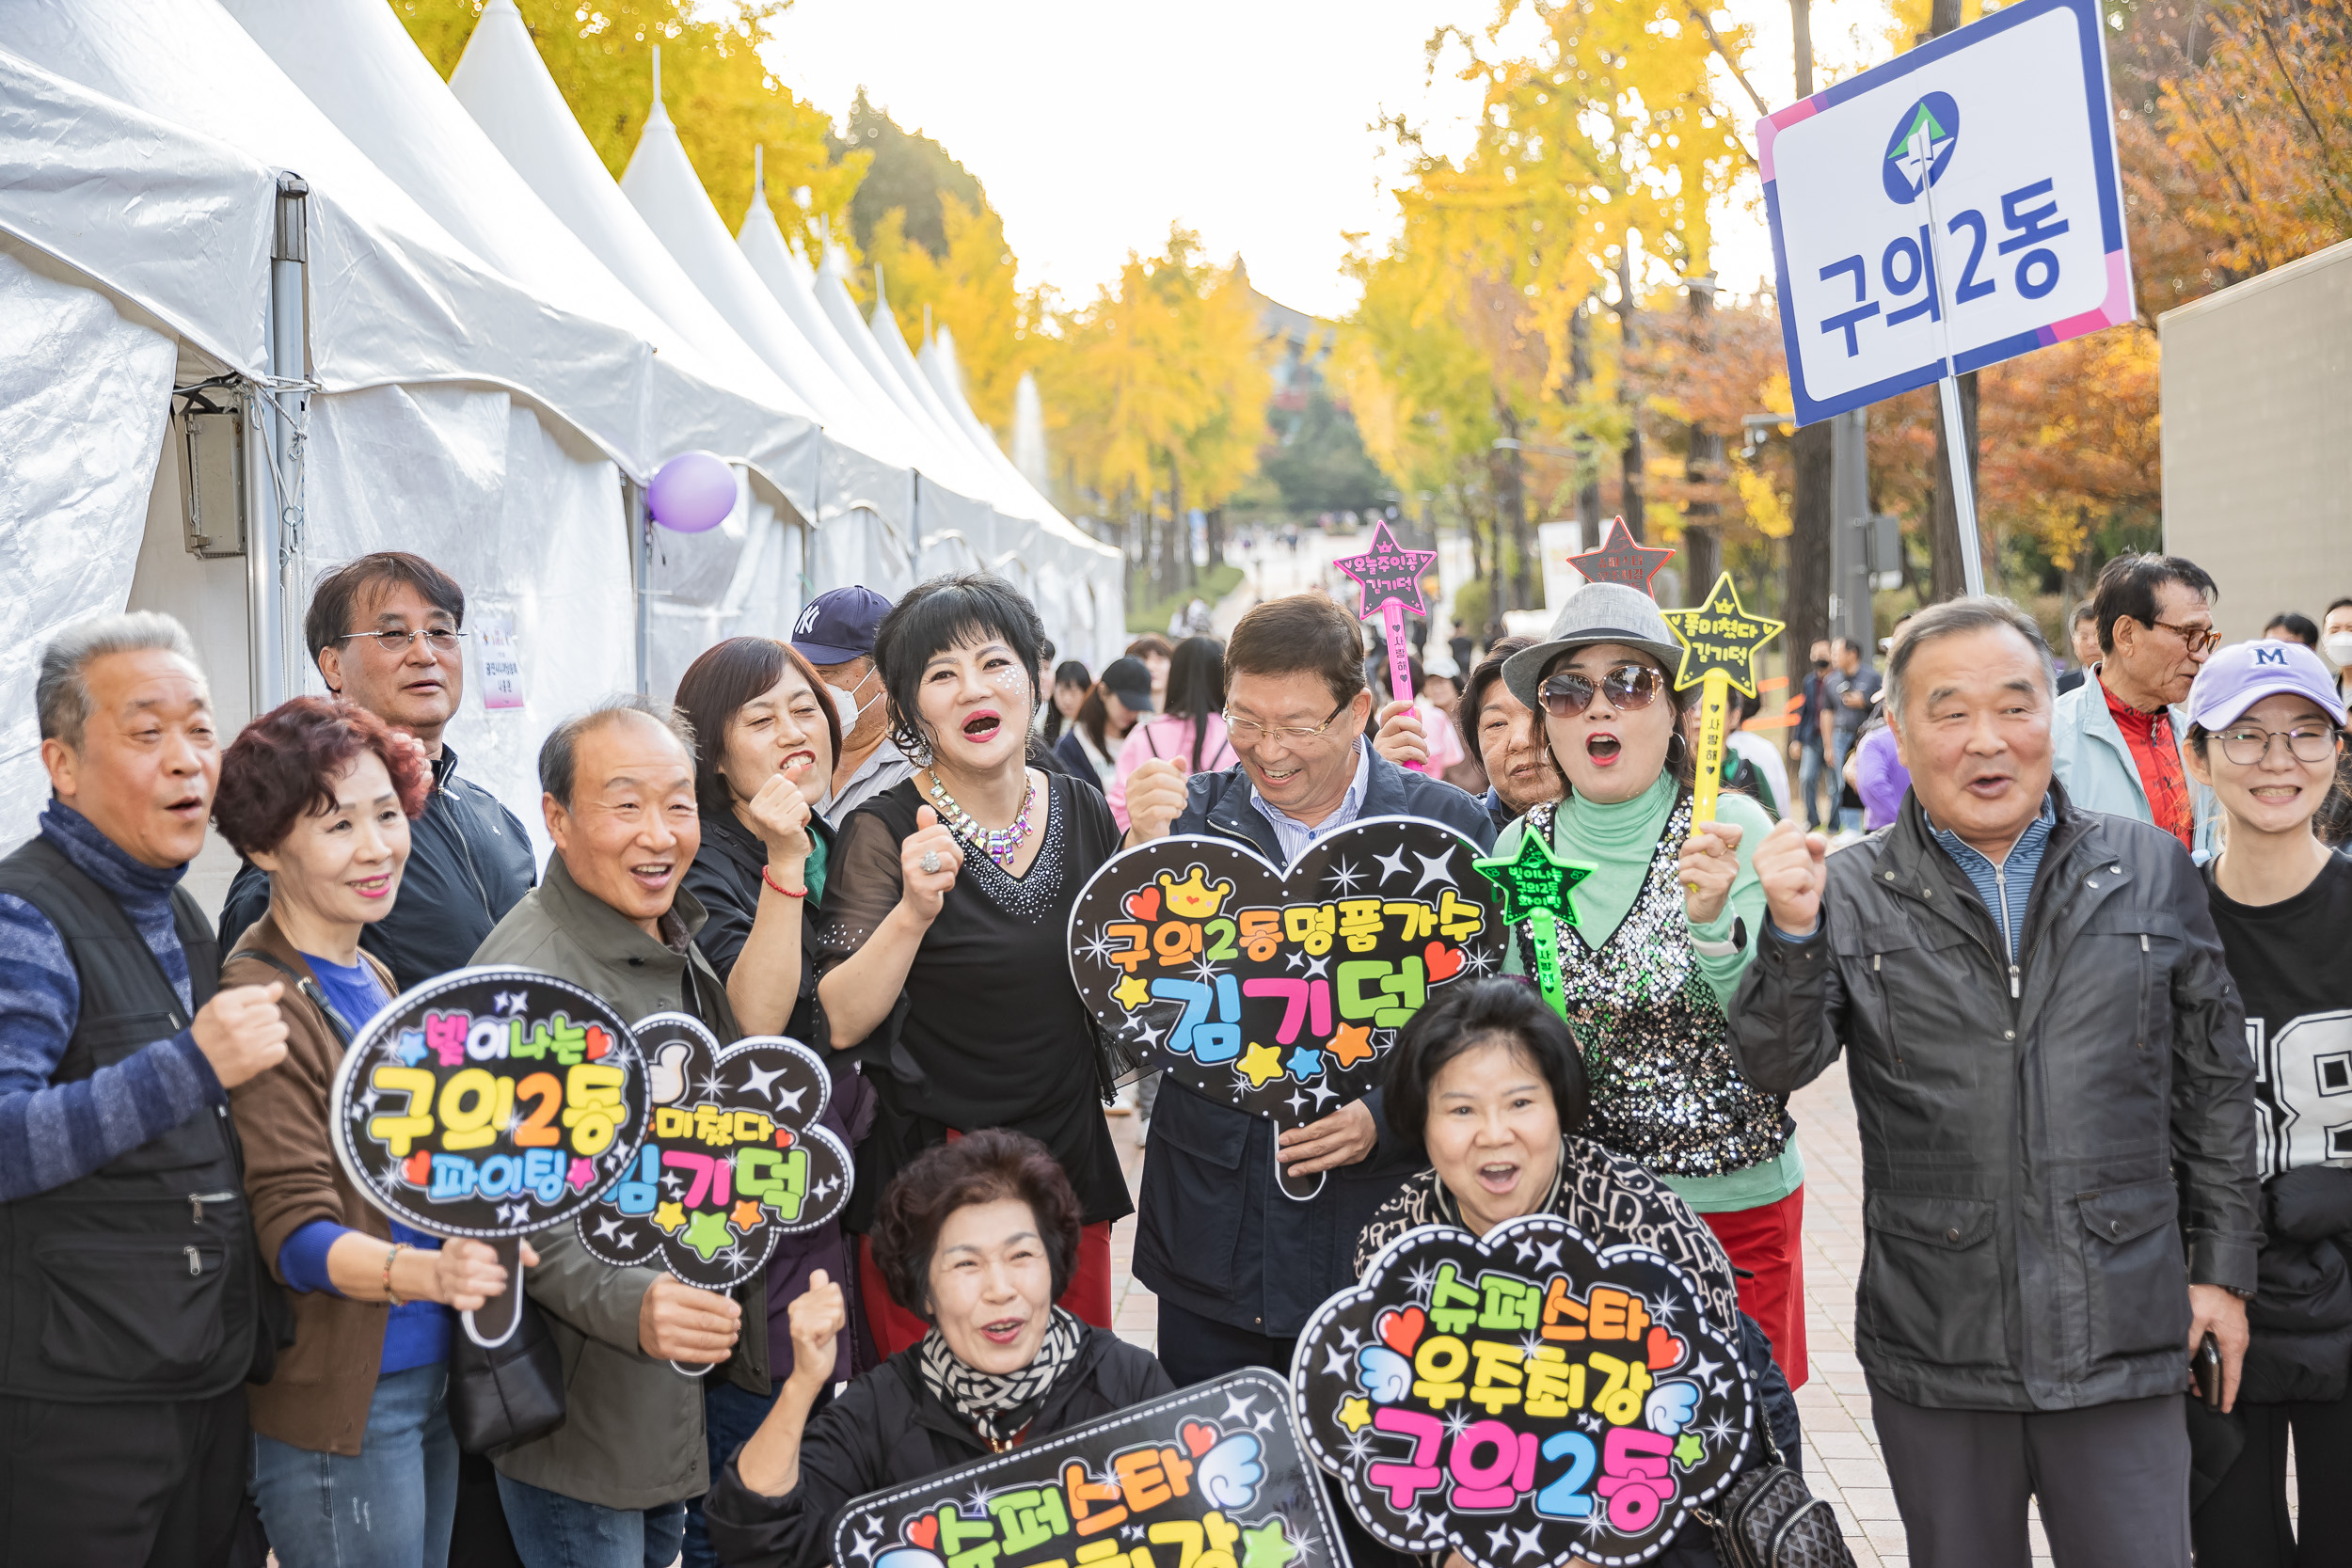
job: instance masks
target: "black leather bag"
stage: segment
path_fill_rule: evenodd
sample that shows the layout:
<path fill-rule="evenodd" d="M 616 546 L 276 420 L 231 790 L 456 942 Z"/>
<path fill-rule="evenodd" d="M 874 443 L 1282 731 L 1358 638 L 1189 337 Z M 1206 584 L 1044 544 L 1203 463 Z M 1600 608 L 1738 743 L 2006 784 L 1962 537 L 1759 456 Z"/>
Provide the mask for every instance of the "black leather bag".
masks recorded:
<path fill-rule="evenodd" d="M 1728 1568 L 1856 1568 L 1829 1501 L 1813 1497 L 1800 1476 L 1784 1464 L 1779 1451 L 1767 1433 L 1767 1462 L 1739 1478 L 1709 1511 L 1697 1512 L 1694 1516 L 1711 1528 L 1718 1556 Z"/>
<path fill-rule="evenodd" d="M 478 1346 L 460 1328 L 452 1335 L 447 1409 L 459 1449 L 467 1453 L 488 1453 L 542 1436 L 563 1425 L 567 1414 L 562 1354 L 538 1310 L 526 1295 L 520 1304 L 515 1332 L 504 1343 L 491 1350 Z"/>

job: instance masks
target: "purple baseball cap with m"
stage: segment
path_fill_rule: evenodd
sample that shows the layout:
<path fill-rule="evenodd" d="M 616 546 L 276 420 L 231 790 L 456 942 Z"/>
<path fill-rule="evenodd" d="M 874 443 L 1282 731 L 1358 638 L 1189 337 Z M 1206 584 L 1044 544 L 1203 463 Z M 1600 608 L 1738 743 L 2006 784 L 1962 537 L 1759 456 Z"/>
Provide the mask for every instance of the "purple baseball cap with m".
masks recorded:
<path fill-rule="evenodd" d="M 2308 698 L 2339 727 L 2345 722 L 2346 709 L 2333 680 L 2317 656 L 2298 641 L 2252 641 L 2223 647 L 2208 657 L 2191 688 L 2186 704 L 2191 723 L 2211 733 L 2238 721 L 2252 705 L 2271 695 L 2291 694 Z"/>

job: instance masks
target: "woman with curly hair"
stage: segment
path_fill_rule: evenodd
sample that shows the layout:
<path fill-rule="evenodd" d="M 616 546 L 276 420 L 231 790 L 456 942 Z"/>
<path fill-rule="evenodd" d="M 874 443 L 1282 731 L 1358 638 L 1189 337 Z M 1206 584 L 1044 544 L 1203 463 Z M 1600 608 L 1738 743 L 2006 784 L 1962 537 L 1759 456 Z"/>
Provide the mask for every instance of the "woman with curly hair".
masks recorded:
<path fill-rule="evenodd" d="M 723 1560 L 741 1568 L 815 1568 L 829 1561 L 835 1520 L 851 1498 L 958 1467 L 1174 1390 L 1153 1355 L 1054 1305 L 1072 1277 L 1080 1238 L 1080 1205 L 1060 1165 L 1036 1139 L 992 1128 L 926 1150 L 898 1175 L 880 1202 L 871 1237 L 875 1261 L 895 1303 L 928 1325 L 920 1340 L 857 1379 L 811 1419 L 847 1319 L 841 1288 L 819 1274 L 789 1310 L 796 1368 L 761 1428 L 724 1468 L 705 1504 L 712 1542 Z"/>
<path fill-rule="evenodd" d="M 444 1404 L 453 1312 L 477 1309 L 506 1290 L 506 1271 L 485 1242 L 430 1238 L 392 1222 L 362 1197 L 332 1150 L 327 1096 L 352 1036 L 394 996 L 390 972 L 358 946 L 361 931 L 391 910 L 409 852 L 409 822 L 422 812 L 432 774 L 420 744 L 349 702 L 313 696 L 294 699 L 250 723 L 224 753 L 214 817 L 225 840 L 271 878 L 268 910 L 242 937 L 224 966 L 223 986 L 286 984 L 280 1010 L 290 1031 L 285 1060 L 230 1091 L 230 1109 L 243 1147 L 246 1193 L 262 1257 L 292 1294 L 296 1333 L 270 1382 L 248 1388 L 259 1508 L 278 1561 L 290 1568 L 364 1561 L 446 1562 L 456 1504 L 459 1457 Z"/>

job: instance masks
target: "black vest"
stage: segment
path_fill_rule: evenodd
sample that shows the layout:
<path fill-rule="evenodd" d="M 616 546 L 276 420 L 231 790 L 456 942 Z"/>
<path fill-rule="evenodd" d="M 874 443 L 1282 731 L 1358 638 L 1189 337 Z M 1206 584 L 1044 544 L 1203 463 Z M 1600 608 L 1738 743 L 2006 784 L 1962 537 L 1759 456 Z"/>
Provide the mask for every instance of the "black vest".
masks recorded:
<path fill-rule="evenodd" d="M 29 1198 L 0 1205 L 0 1253 L 8 1273 L 0 1285 L 0 1394 L 67 1402 L 164 1402 L 210 1398 L 235 1388 L 255 1363 L 256 1288 L 253 1246 L 233 1130 L 225 1107 L 207 1107 L 162 1135 L 87 1175 Z M 192 1018 L 119 905 L 53 844 L 38 836 L 0 861 L 0 889 L 36 907 L 58 932 L 77 973 L 81 999 L 76 1027 L 52 1077 L 53 1085 L 78 1081 L 189 1026 Z M 173 911 L 199 1008 L 215 993 L 220 965 L 213 929 L 184 890 L 173 890 Z"/>

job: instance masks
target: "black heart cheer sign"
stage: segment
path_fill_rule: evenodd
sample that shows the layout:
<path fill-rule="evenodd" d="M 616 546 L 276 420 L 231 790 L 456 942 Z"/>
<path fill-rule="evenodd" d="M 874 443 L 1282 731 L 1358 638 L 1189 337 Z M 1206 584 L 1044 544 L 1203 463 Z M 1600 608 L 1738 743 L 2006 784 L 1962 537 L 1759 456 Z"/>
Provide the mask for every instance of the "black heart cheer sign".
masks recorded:
<path fill-rule="evenodd" d="M 1291 1129 L 1315 1120 L 1371 1089 L 1398 1032 L 1437 988 L 1462 976 L 1498 972 L 1504 932 L 1473 863 L 1481 850 L 1443 825 L 1419 818 L 1375 817 L 1346 825 L 1316 843 L 1284 873 L 1233 840 L 1188 835 L 1157 839 L 1109 860 L 1091 879 L 1073 907 L 1071 927 L 1073 974 L 1082 998 L 1101 1024 L 1131 1045 L 1156 1051 L 1167 1071 L 1211 1098 Z"/>

